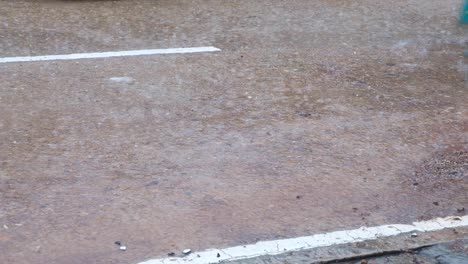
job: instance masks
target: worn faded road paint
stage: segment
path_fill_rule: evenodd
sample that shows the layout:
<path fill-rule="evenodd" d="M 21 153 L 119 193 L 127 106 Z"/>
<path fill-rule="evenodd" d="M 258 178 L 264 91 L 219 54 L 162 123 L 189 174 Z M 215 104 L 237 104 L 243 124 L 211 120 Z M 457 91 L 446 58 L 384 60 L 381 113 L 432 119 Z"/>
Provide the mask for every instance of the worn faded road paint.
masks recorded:
<path fill-rule="evenodd" d="M 28 56 L 22 57 L 10 57 L 0 58 L 0 63 L 27 62 L 43 61 L 66 60 L 89 59 L 103 58 L 135 56 L 152 55 L 177 54 L 197 53 L 206 52 L 213 52 L 220 51 L 220 49 L 213 47 L 194 47 L 190 48 L 180 48 L 158 49 L 133 50 L 129 51 L 100 52 L 88 53 L 81 53 L 61 55 Z"/>
<path fill-rule="evenodd" d="M 468 226 L 468 215 L 461 217 L 453 217 L 439 218 L 427 221 L 415 222 L 411 225 L 397 224 L 372 227 L 362 227 L 358 229 L 340 231 L 303 237 L 259 242 L 255 244 L 238 246 L 224 249 L 211 249 L 201 252 L 192 254 L 183 258 L 177 258 L 155 259 L 142 262 L 138 264 L 186 263 L 197 264 L 204 264 L 217 263 L 221 261 L 226 261 L 252 258 L 264 255 L 275 255 L 290 252 L 347 243 L 358 242 L 397 235 L 410 232 L 425 232 L 441 230 L 447 228 L 451 228 L 464 226 Z"/>

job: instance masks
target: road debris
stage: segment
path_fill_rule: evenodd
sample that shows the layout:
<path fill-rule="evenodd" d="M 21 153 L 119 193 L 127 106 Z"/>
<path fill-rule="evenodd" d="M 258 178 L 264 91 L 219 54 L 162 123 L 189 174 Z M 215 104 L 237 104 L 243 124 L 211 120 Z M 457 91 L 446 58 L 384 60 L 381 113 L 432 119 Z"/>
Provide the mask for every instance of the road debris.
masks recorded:
<path fill-rule="evenodd" d="M 173 252 L 171 252 L 166 255 L 170 256 L 175 256 L 175 253 Z"/>
<path fill-rule="evenodd" d="M 135 80 L 133 78 L 129 77 L 112 77 L 108 79 L 110 80 L 108 81 L 115 83 L 120 83 L 124 84 L 131 85 L 135 83 Z"/>
<path fill-rule="evenodd" d="M 193 251 L 191 249 L 186 249 L 181 252 L 185 255 L 191 254 L 190 253 Z"/>
<path fill-rule="evenodd" d="M 40 246 L 36 246 L 34 250 L 36 253 L 40 253 L 41 250 L 41 246 L 39 245 Z"/>
<path fill-rule="evenodd" d="M 124 244 L 123 245 L 121 241 L 115 241 L 114 244 L 119 246 L 119 249 L 122 251 L 126 251 L 127 249 L 127 248 Z"/>
<path fill-rule="evenodd" d="M 150 182 L 144 185 L 147 187 L 154 186 L 158 186 L 159 185 L 159 181 L 157 180 L 155 180 Z"/>
<path fill-rule="evenodd" d="M 364 242 L 357 242 L 356 245 L 357 247 L 362 248 L 366 247 L 367 244 Z"/>
<path fill-rule="evenodd" d="M 418 237 L 418 234 L 417 233 L 413 233 L 412 232 L 411 237 Z"/>

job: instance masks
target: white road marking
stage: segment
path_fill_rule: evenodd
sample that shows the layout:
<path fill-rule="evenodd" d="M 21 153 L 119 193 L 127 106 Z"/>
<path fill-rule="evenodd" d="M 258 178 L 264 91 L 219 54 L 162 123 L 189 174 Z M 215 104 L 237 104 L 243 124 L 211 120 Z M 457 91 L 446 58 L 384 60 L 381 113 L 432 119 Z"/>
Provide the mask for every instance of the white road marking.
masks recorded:
<path fill-rule="evenodd" d="M 416 222 L 411 225 L 398 224 L 373 227 L 362 227 L 358 229 L 341 231 L 296 238 L 259 242 L 255 244 L 234 247 L 223 249 L 211 249 L 201 252 L 195 252 L 183 258 L 168 258 L 148 260 L 138 264 L 165 264 L 169 263 L 180 264 L 188 263 L 193 264 L 208 264 L 217 263 L 221 261 L 227 261 L 252 258 L 264 255 L 276 255 L 290 252 L 340 244 L 357 242 L 398 235 L 403 233 L 435 231 L 450 228 L 468 226 L 468 215 L 461 217 L 455 217 L 439 218 L 427 221 Z"/>
<path fill-rule="evenodd" d="M 159 49 L 134 50 L 128 51 L 101 52 L 89 53 L 81 53 L 61 55 L 28 56 L 26 57 L 10 57 L 0 58 L 0 63 L 27 62 L 43 61 L 64 60 L 91 59 L 100 58 L 123 57 L 134 56 L 151 55 L 174 54 L 200 53 L 203 52 L 213 52 L 220 51 L 220 49 L 213 47 L 193 47 L 191 48 L 181 48 Z"/>

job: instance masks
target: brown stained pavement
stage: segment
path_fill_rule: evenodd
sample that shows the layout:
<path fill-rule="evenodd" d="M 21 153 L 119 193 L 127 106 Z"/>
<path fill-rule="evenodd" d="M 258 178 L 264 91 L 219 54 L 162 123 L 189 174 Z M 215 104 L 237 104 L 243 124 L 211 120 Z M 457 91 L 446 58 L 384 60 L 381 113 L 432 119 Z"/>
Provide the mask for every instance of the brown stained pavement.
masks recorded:
<path fill-rule="evenodd" d="M 263 240 L 301 236 L 321 232 L 392 223 L 406 223 L 448 215 L 465 214 L 468 207 L 467 150 L 468 127 L 466 65 L 462 54 L 468 39 L 467 30 L 458 25 L 459 1 L 365 1 L 148 1 L 5 1 L 0 1 L 0 57 L 159 48 L 215 46 L 223 50 L 217 53 L 137 57 L 71 61 L 0 64 L 0 263 L 133 263 L 188 248 L 195 250 L 230 246 Z M 116 83 L 109 78 L 129 76 L 135 81 Z M 128 250 L 121 253 L 114 244 L 117 240 L 126 243 Z"/>

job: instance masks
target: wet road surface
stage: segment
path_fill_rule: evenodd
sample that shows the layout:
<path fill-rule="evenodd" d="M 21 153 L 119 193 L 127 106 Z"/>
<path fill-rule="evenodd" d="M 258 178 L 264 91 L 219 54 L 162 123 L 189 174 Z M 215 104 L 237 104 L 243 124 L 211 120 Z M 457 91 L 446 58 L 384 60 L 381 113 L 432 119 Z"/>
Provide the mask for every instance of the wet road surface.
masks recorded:
<path fill-rule="evenodd" d="M 468 208 L 468 89 L 464 81 L 467 68 L 462 54 L 468 39 L 467 30 L 458 25 L 459 1 L 395 1 L 384 3 L 373 1 L 158 1 L 0 1 L 0 57 L 45 55 L 158 48 L 214 46 L 223 50 L 218 53 L 144 56 L 140 57 L 0 64 L 0 263 L 133 263 L 188 248 L 195 250 L 244 244 L 262 240 L 293 237 L 362 226 L 412 222 L 442 216 L 467 214 L 461 209 Z M 114 241 L 123 241 L 128 247 L 128 251 L 120 252 Z"/>

